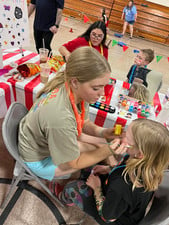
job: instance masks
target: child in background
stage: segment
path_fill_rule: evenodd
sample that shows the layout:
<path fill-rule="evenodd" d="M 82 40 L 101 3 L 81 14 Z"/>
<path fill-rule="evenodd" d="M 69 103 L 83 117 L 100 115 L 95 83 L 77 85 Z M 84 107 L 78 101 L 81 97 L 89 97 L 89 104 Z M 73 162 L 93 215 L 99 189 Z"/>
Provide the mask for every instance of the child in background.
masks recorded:
<path fill-rule="evenodd" d="M 142 101 L 143 102 L 148 102 L 149 100 L 149 92 L 147 88 L 142 84 L 137 82 L 133 82 L 133 83 L 130 88 L 129 91 L 128 96 Z"/>
<path fill-rule="evenodd" d="M 154 51 L 150 49 L 141 49 L 139 53 L 137 55 L 134 60 L 134 65 L 132 65 L 127 75 L 127 80 L 125 81 L 129 83 L 133 83 L 133 81 L 137 79 L 137 82 L 141 82 L 142 83 L 147 87 L 148 85 L 146 81 L 146 79 L 147 73 L 151 71 L 145 67 L 154 59 Z"/>
<path fill-rule="evenodd" d="M 122 36 L 125 34 L 127 26 L 129 25 L 130 33 L 130 37 L 132 40 L 133 34 L 133 26 L 136 21 L 137 17 L 137 10 L 135 5 L 134 4 L 133 0 L 129 0 L 127 6 L 123 9 L 123 13 L 122 14 L 121 19 L 124 19 L 123 29 Z"/>
<path fill-rule="evenodd" d="M 111 168 L 109 166 L 97 165 L 93 168 L 91 173 L 86 182 L 83 180 L 74 181 L 66 185 L 60 197 L 63 202 L 68 205 L 76 205 L 96 220 L 99 224 L 104 225 L 108 224 L 115 225 L 136 225 L 142 220 L 150 207 L 154 191 L 158 189 L 158 187 L 162 180 L 164 171 L 167 167 L 169 158 L 169 132 L 166 127 L 159 123 L 148 119 L 135 119 L 129 126 L 126 133 L 126 139 L 122 141 L 125 143 L 127 155 L 123 156 L 121 160 L 115 167 Z M 117 154 L 120 153 L 120 146 L 118 150 L 113 153 Z"/>
<path fill-rule="evenodd" d="M 108 26 L 109 20 L 106 14 L 105 9 L 106 8 L 102 8 L 102 20 L 105 24 L 107 28 Z"/>

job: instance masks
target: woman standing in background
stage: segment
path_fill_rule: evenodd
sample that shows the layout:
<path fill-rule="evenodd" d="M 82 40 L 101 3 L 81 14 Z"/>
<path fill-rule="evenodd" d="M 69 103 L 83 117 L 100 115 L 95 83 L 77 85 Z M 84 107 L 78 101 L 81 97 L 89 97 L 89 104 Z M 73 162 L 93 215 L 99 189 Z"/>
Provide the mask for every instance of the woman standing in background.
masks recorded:
<path fill-rule="evenodd" d="M 124 35 L 126 31 L 127 26 L 129 25 L 130 33 L 130 38 L 134 37 L 133 36 L 133 26 L 136 21 L 137 17 L 137 10 L 134 4 L 133 0 L 130 0 L 127 5 L 123 10 L 123 12 L 121 18 L 122 19 L 124 18 L 123 30 L 122 35 Z"/>

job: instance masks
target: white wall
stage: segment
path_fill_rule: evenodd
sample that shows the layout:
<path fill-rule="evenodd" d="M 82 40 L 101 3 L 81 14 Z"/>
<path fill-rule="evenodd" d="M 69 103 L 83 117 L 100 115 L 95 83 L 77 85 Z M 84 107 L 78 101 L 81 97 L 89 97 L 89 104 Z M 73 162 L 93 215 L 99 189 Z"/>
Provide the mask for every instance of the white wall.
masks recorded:
<path fill-rule="evenodd" d="M 147 0 L 147 1 L 158 4 L 168 7 L 169 7 L 169 0 Z"/>

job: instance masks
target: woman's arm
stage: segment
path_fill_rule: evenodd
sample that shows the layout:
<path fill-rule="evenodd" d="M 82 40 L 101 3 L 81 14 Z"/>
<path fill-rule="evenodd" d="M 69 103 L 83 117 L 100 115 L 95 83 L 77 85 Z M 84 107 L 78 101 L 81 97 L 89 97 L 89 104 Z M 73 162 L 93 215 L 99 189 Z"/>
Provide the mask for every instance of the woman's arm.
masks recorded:
<path fill-rule="evenodd" d="M 121 18 L 123 21 L 124 17 L 124 13 L 123 11 Z"/>
<path fill-rule="evenodd" d="M 67 61 L 71 53 L 69 52 L 65 46 L 61 46 L 59 49 L 60 54 L 65 58 L 65 61 Z"/>
<path fill-rule="evenodd" d="M 120 140 L 121 139 L 115 139 L 112 143 L 111 145 L 106 144 L 99 148 L 97 148 L 93 150 L 81 152 L 79 157 L 72 161 L 68 162 L 68 166 L 69 164 L 70 168 L 77 169 L 82 169 L 98 163 L 99 162 L 114 154 L 114 152 L 118 154 L 119 150 L 121 155 L 121 148 L 123 148 L 123 146 L 120 146 L 119 148 Z"/>
<path fill-rule="evenodd" d="M 105 138 L 105 139 L 110 141 L 117 137 L 114 133 L 114 127 L 110 128 L 104 128 L 99 126 L 95 124 L 91 121 L 88 119 L 87 119 L 84 124 L 83 127 L 83 132 L 86 134 L 97 137 Z M 120 137 L 119 135 L 118 137 Z"/>
<path fill-rule="evenodd" d="M 35 4 L 30 3 L 28 7 L 28 17 L 30 17 L 34 10 L 35 10 L 36 6 Z"/>

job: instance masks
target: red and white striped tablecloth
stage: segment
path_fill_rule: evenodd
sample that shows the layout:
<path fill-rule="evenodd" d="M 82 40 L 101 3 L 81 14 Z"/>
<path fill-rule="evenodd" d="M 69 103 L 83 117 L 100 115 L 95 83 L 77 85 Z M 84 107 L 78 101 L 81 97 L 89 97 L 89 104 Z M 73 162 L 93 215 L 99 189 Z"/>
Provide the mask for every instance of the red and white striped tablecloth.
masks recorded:
<path fill-rule="evenodd" d="M 12 77 L 8 77 L 0 76 L 0 118 L 3 118 L 12 101 L 17 101 L 23 104 L 24 104 L 29 110 L 32 105 L 36 96 L 37 92 L 45 85 L 40 82 L 40 76 L 38 73 L 37 75 L 24 79 L 24 81 L 20 82 L 16 82 Z M 8 50 L 4 50 L 3 53 L 3 69 L 7 69 L 11 71 L 15 70 L 11 65 L 10 67 L 11 63 L 16 63 L 19 65 L 25 63 L 39 63 L 39 55 L 36 53 L 31 53 L 33 52 L 27 50 L 23 50 L 24 56 L 22 56 L 19 49 L 12 49 Z M 50 78 L 55 74 L 51 73 Z"/>
<path fill-rule="evenodd" d="M 17 101 L 25 105 L 29 110 L 32 105 L 36 97 L 37 92 L 45 85 L 41 83 L 39 74 L 28 78 L 21 82 L 17 82 L 12 78 L 0 76 L 0 118 L 4 117 L 12 101 Z M 127 118 L 127 119 L 123 117 L 118 115 L 118 109 L 115 114 L 110 113 L 90 107 L 89 113 L 92 121 L 101 126 L 106 127 L 112 127 L 115 123 L 119 123 L 124 126 L 129 124 L 133 119 L 138 117 L 134 114 L 131 119 Z M 27 50 L 23 50 L 24 56 L 20 53 L 19 49 L 15 49 L 11 50 L 3 50 L 3 63 L 4 69 L 9 69 L 10 71 L 14 70 L 10 65 L 14 62 L 18 64 L 18 65 L 29 62 L 30 63 L 39 63 L 39 56 L 37 53 L 33 53 Z M 115 87 L 110 89 L 107 95 L 106 99 L 106 103 L 113 106 L 117 104 L 117 98 L 119 91 L 124 87 L 129 89 L 129 84 L 120 80 L 116 80 Z M 162 94 L 156 93 L 153 103 L 156 111 L 160 111 L 162 107 L 161 103 L 164 96 Z M 49 78 L 52 78 L 55 74 L 51 73 Z M 155 116 L 153 113 L 152 117 L 155 118 Z"/>
<path fill-rule="evenodd" d="M 119 94 L 123 91 L 127 89 L 129 89 L 129 84 L 120 80 L 116 80 L 114 87 L 109 85 L 109 92 L 105 100 L 105 103 L 109 105 L 117 107 L 116 108 L 116 109 L 115 113 L 109 113 L 100 109 L 92 107 L 89 108 L 89 115 L 91 120 L 96 124 L 103 127 L 112 127 L 116 124 L 120 124 L 124 127 L 127 127 L 131 122 L 133 120 L 139 117 L 136 113 L 130 113 L 132 114 L 131 118 L 126 118 L 127 111 L 124 115 L 124 110 L 119 109 L 117 106 L 118 102 L 118 98 Z M 162 108 L 162 103 L 164 96 L 164 94 L 158 93 L 156 93 L 153 100 L 153 104 L 150 111 L 150 115 L 149 119 L 155 120 L 156 117 Z"/>

